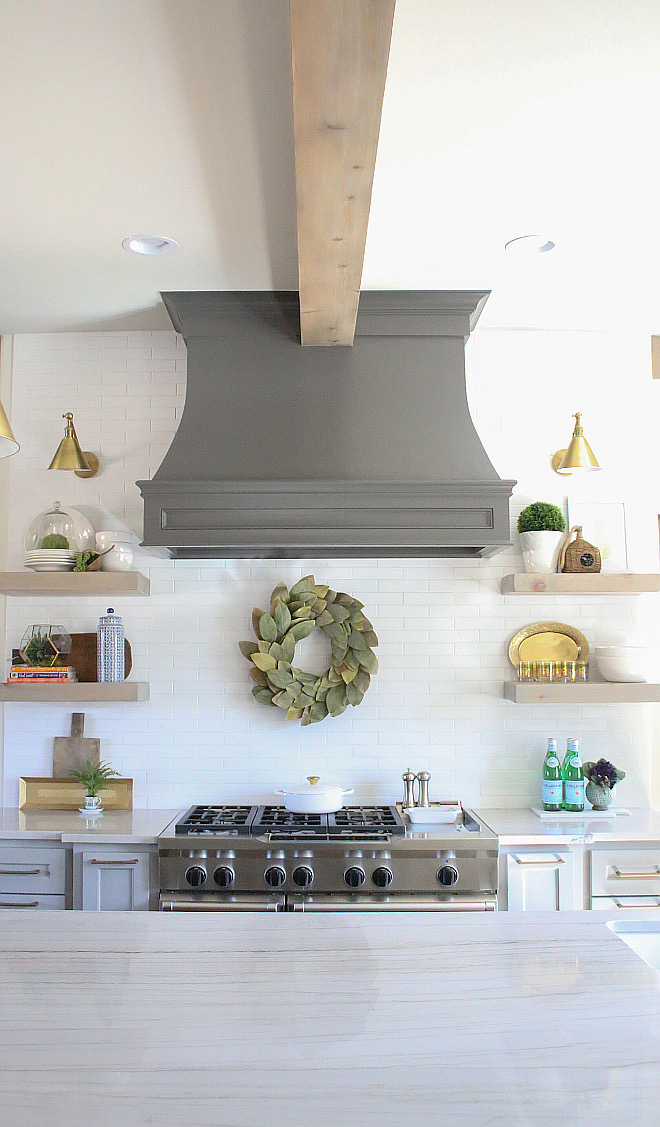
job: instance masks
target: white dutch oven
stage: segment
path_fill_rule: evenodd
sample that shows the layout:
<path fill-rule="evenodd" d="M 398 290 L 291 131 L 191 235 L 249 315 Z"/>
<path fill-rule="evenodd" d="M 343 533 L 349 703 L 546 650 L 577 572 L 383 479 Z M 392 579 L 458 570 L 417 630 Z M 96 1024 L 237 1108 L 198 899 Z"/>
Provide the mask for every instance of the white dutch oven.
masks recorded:
<path fill-rule="evenodd" d="M 319 786 L 319 777 L 309 776 L 308 781 L 309 785 L 302 785 L 290 790 L 279 789 L 275 793 L 283 797 L 286 810 L 297 813 L 330 813 L 342 809 L 344 796 L 352 794 L 354 789 L 344 789 L 338 786 Z"/>

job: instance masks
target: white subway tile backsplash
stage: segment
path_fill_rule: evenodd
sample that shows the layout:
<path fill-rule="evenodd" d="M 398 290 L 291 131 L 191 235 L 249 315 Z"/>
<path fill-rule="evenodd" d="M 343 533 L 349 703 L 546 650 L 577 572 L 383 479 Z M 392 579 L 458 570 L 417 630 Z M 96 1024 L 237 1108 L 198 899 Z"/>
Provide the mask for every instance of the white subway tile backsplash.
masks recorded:
<path fill-rule="evenodd" d="M 643 610 L 636 599 L 524 599 L 500 596 L 500 576 L 521 566 L 519 553 L 513 548 L 490 560 L 224 560 L 171 561 L 139 549 L 134 564 L 151 577 L 152 598 L 124 600 L 120 608 L 133 649 L 134 677 L 151 682 L 151 699 L 146 705 L 86 708 L 86 731 L 103 739 L 102 755 L 134 780 L 136 805 L 182 806 L 198 801 L 271 798 L 273 787 L 315 773 L 355 785 L 358 799 L 397 799 L 405 766 L 431 770 L 433 793 L 478 805 L 523 806 L 538 797 L 540 765 L 547 735 L 581 737 L 586 758 L 607 755 L 627 771 L 625 803 L 646 802 L 650 790 L 651 726 L 648 706 L 589 707 L 515 706 L 502 698 L 502 681 L 512 676 L 507 647 L 514 632 L 531 621 L 562 620 L 580 627 L 593 644 L 657 622 L 658 598 L 650 597 Z M 10 466 L 10 568 L 22 567 L 24 530 L 31 519 L 57 496 L 77 507 L 102 507 L 140 535 L 143 505 L 134 480 L 153 475 L 167 452 L 185 401 L 185 345 L 173 331 L 26 335 L 14 338 L 13 426 L 24 446 Z M 251 607 L 264 604 L 280 578 L 289 584 L 309 573 L 360 598 L 378 633 L 380 670 L 361 708 L 306 729 L 253 702 L 247 664 L 236 644 L 251 635 Z M 69 732 L 72 707 L 10 705 L 5 710 L 5 803 L 16 802 L 19 774 L 48 774 L 52 766 L 52 736 Z M 57 618 L 71 630 L 94 630 L 103 600 L 9 600 L 7 614 L 9 644 L 15 644 L 29 623 Z M 101 453 L 102 474 L 88 481 L 44 471 L 61 433 L 62 395 L 73 410 L 82 444 Z M 493 459 L 510 445 L 501 402 L 506 365 L 501 362 L 496 380 L 490 371 L 479 380 L 479 429 Z M 531 498 L 527 492 L 514 498 L 514 514 Z"/>

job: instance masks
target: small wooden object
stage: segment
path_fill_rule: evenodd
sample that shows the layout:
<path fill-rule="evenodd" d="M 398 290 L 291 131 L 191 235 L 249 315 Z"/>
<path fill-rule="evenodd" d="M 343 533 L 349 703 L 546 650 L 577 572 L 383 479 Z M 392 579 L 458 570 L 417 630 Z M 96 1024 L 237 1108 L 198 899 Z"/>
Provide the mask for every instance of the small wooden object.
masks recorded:
<path fill-rule="evenodd" d="M 601 554 L 598 548 L 585 540 L 582 536 L 582 526 L 574 526 L 569 533 L 569 537 L 563 547 L 560 562 L 560 569 L 562 573 L 580 574 L 585 573 L 599 573 L 601 569 Z M 569 541 L 574 532 L 576 534 L 575 540 Z"/>
<path fill-rule="evenodd" d="M 100 762 L 100 738 L 84 738 L 84 713 L 73 713 L 71 721 L 71 735 L 67 737 L 55 737 L 53 753 L 53 777 L 60 779 L 70 779 L 74 770 L 82 770 L 85 766 L 88 759 L 96 767 Z"/>
<path fill-rule="evenodd" d="M 24 810 L 36 809 L 65 810 L 76 810 L 84 804 L 85 788 L 74 779 L 57 779 L 42 777 L 19 777 L 19 809 Z M 112 778 L 99 792 L 104 810 L 133 810 L 133 778 Z"/>

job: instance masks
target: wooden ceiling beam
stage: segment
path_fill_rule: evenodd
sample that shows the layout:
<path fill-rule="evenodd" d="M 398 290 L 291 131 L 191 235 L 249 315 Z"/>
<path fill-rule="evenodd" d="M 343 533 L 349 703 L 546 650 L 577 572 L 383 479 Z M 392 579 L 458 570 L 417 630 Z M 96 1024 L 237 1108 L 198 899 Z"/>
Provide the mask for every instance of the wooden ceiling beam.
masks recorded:
<path fill-rule="evenodd" d="M 395 4 L 395 0 L 290 0 L 300 304 L 302 345 L 352 345 L 356 323 L 374 171 Z"/>

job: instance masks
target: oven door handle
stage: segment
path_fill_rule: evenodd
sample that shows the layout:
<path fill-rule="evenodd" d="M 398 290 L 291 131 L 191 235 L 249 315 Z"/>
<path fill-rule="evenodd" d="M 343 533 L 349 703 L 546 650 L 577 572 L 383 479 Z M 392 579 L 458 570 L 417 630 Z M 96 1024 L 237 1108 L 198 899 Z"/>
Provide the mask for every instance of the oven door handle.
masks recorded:
<path fill-rule="evenodd" d="M 261 912 L 285 910 L 285 896 L 235 895 L 230 896 L 214 895 L 201 895 L 196 897 L 186 894 L 173 893 L 169 894 L 161 892 L 159 899 L 159 910 L 170 912 L 197 912 L 252 911 Z"/>
<path fill-rule="evenodd" d="M 497 900 L 495 895 L 471 898 L 462 898 L 456 897 L 451 900 L 430 896 L 408 896 L 404 895 L 382 898 L 367 896 L 362 897 L 330 894 L 326 896 L 319 895 L 301 896 L 289 896 L 288 901 L 289 910 L 309 912 L 379 912 L 383 911 L 430 912 L 480 912 L 497 910 Z"/>

